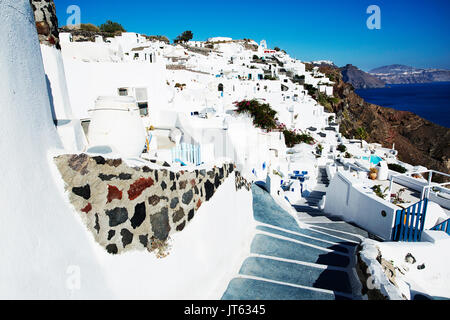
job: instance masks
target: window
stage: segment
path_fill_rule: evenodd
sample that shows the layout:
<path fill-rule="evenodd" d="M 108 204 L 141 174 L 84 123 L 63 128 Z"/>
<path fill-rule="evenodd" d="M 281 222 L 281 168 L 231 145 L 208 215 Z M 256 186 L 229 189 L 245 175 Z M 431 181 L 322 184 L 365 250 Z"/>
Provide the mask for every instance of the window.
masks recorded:
<path fill-rule="evenodd" d="M 141 117 L 142 116 L 147 116 L 148 114 L 148 103 L 146 102 L 142 102 L 144 103 L 138 103 L 138 105 Z"/>
<path fill-rule="evenodd" d="M 128 89 L 126 88 L 119 88 L 118 90 L 119 96 L 128 96 Z"/>

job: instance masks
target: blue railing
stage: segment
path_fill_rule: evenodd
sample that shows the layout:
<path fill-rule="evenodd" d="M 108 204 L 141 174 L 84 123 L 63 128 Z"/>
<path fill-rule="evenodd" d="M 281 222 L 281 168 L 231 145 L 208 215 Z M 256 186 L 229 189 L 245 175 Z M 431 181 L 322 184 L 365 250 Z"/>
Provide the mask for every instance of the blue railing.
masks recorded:
<path fill-rule="evenodd" d="M 181 143 L 181 144 L 171 149 L 172 155 L 172 162 L 179 162 L 183 165 L 190 164 L 199 165 L 202 163 L 201 160 L 201 150 L 199 145 L 195 145 L 183 143 Z"/>
<path fill-rule="evenodd" d="M 432 228 L 431 229 L 431 230 L 442 231 L 443 231 L 450 235 L 450 218 L 437 225 Z"/>
<path fill-rule="evenodd" d="M 397 210 L 392 235 L 392 241 L 401 241 L 416 242 L 421 240 L 421 235 L 424 228 L 425 217 L 427 209 L 428 199 L 426 198 L 407 208 L 401 210 Z"/>

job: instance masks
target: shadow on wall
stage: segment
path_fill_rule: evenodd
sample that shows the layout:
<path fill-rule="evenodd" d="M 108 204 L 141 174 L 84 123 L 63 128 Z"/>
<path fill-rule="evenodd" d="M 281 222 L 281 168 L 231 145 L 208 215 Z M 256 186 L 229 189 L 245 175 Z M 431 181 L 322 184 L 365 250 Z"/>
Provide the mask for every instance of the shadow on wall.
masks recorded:
<path fill-rule="evenodd" d="M 57 120 L 54 103 L 52 89 L 50 81 L 47 75 L 47 73 L 45 76 L 46 80 L 47 90 L 49 99 L 50 107 L 51 112 L 53 121 L 55 124 L 55 125 L 57 124 Z"/>

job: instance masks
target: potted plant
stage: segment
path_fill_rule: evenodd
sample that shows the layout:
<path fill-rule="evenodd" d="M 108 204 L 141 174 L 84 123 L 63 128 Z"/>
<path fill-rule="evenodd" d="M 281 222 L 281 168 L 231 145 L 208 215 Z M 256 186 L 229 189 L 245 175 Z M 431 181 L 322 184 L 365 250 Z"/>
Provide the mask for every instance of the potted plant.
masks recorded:
<path fill-rule="evenodd" d="M 371 168 L 370 169 L 369 178 L 372 180 L 376 180 L 377 176 L 377 174 L 378 170 L 374 167 L 373 167 Z"/>
<path fill-rule="evenodd" d="M 322 155 L 323 147 L 321 144 L 318 144 L 316 148 L 317 153 L 320 155 Z"/>

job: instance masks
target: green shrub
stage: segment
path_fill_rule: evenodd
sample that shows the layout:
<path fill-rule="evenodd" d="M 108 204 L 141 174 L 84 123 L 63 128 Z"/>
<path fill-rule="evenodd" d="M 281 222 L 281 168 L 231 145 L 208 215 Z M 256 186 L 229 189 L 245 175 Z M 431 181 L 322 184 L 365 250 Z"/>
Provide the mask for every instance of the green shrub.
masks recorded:
<path fill-rule="evenodd" d="M 339 145 L 338 145 L 336 149 L 341 152 L 346 152 L 347 149 L 345 145 L 341 144 Z"/>
<path fill-rule="evenodd" d="M 361 140 L 366 140 L 368 138 L 368 134 L 365 129 L 366 128 L 360 127 L 356 130 L 356 137 Z"/>
<path fill-rule="evenodd" d="M 406 173 L 407 171 L 408 170 L 404 167 L 398 164 L 392 163 L 390 164 L 388 164 L 388 168 L 391 170 L 401 173 Z"/>
<path fill-rule="evenodd" d="M 265 103 L 261 103 L 254 99 L 252 100 L 245 100 L 235 103 L 237 107 L 236 113 L 240 114 L 243 113 L 247 113 L 252 116 L 253 120 L 253 124 L 257 127 L 262 129 L 271 130 L 277 128 L 277 124 L 276 111 L 271 108 L 269 104 Z"/>
<path fill-rule="evenodd" d="M 184 43 L 189 41 L 193 39 L 193 35 L 192 31 L 188 30 L 186 31 L 185 31 L 180 35 L 175 38 L 177 39 L 174 39 L 174 43 Z"/>
<path fill-rule="evenodd" d="M 87 31 L 96 32 L 100 32 L 100 29 L 96 26 L 92 24 L 88 23 L 86 24 L 80 24 L 80 30 Z"/>
<path fill-rule="evenodd" d="M 374 191 L 377 196 L 383 199 L 385 199 L 385 197 L 384 192 L 385 192 L 390 188 L 388 187 L 386 187 L 382 193 L 381 189 L 381 185 L 374 185 L 371 189 Z"/>
<path fill-rule="evenodd" d="M 309 84 L 304 84 L 305 91 L 306 90 L 307 90 L 309 95 L 312 96 L 317 92 L 317 87 L 316 89 L 313 85 Z"/>
<path fill-rule="evenodd" d="M 303 134 L 296 133 L 295 131 L 284 129 L 283 132 L 285 140 L 285 143 L 287 147 L 292 148 L 294 145 L 302 143 L 312 144 L 316 141 L 310 135 L 302 133 Z"/>
<path fill-rule="evenodd" d="M 107 33 L 126 32 L 126 31 L 122 26 L 122 25 L 116 22 L 114 22 L 110 20 L 108 20 L 103 24 L 99 26 L 100 31 Z"/>

